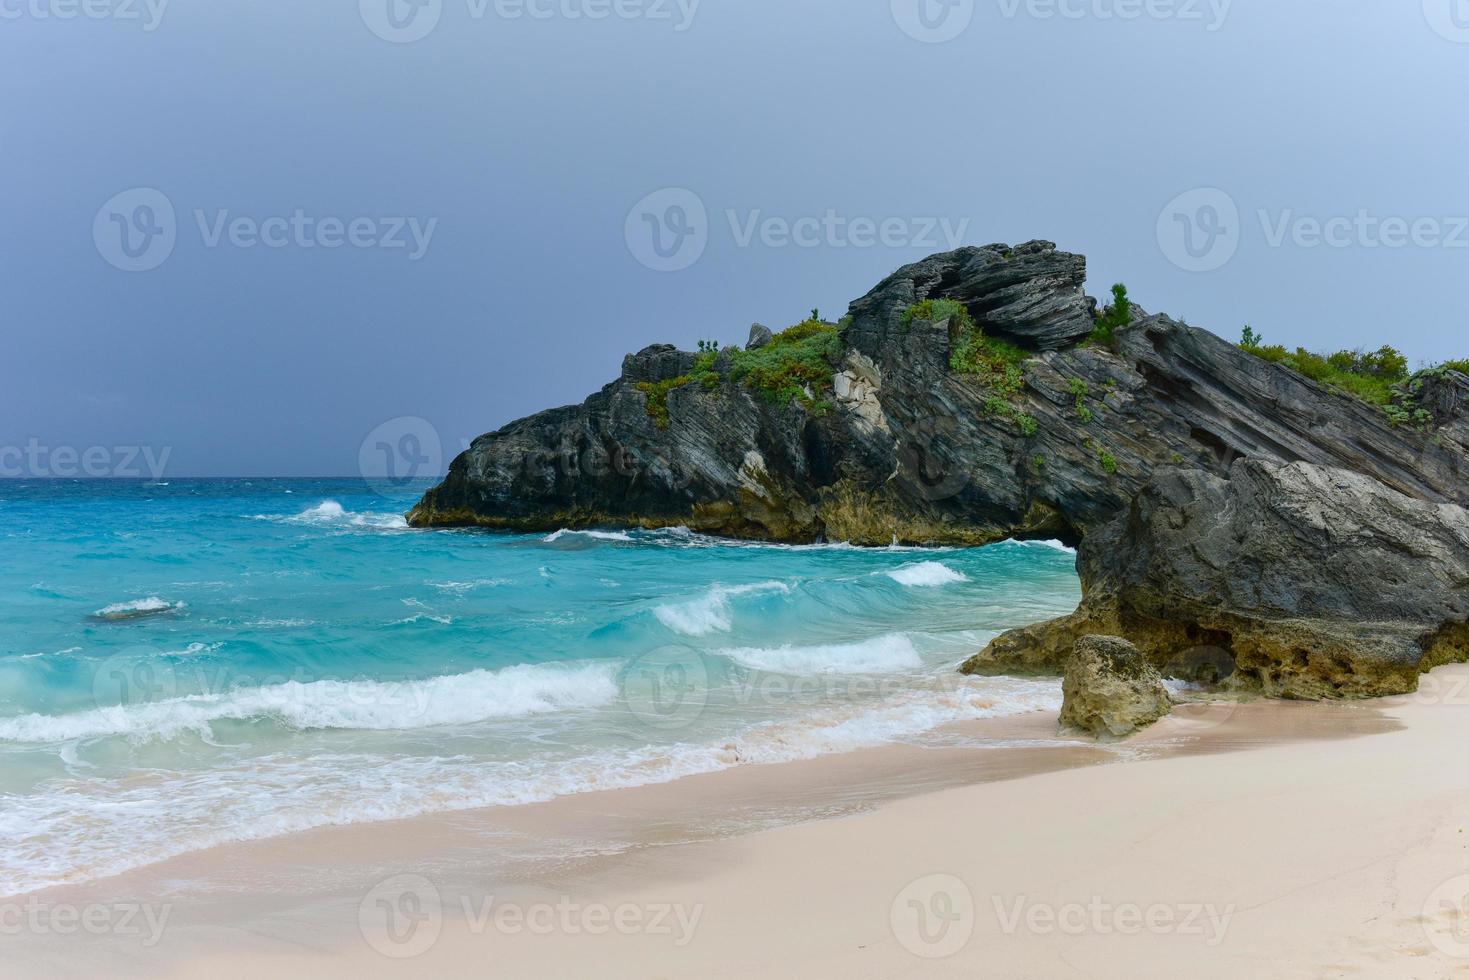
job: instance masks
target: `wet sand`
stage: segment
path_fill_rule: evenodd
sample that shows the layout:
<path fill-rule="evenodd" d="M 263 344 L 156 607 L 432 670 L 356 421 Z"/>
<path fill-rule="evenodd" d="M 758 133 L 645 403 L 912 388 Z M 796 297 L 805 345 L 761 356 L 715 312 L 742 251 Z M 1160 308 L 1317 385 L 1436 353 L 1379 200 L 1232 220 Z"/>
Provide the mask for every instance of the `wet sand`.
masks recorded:
<path fill-rule="evenodd" d="M 1469 725 L 1469 668 L 1448 667 L 1423 696 L 1368 704 L 1259 703 L 1184 709 L 1140 738 L 1113 747 L 1057 737 L 1053 714 L 956 725 L 947 747 L 894 746 L 796 763 L 744 767 L 661 785 L 589 794 L 538 804 L 330 829 L 198 852 L 111 878 L 12 899 L 43 909 L 140 906 L 136 933 L 94 935 L 33 926 L 3 936 L 12 976 L 278 976 L 976 976 L 1449 976 L 1469 968 L 1435 946 L 1421 920 L 1433 886 L 1469 870 L 1469 850 L 1457 828 L 1469 825 L 1469 769 L 1451 761 Z M 1133 930 L 1134 909 L 1152 923 Z"/>

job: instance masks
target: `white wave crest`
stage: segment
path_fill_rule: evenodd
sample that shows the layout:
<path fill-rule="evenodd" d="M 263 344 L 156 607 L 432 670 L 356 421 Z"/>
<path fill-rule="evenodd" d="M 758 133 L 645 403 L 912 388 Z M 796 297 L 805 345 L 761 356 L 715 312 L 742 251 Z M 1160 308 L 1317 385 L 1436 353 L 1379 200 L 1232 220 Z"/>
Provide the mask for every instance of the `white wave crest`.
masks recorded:
<path fill-rule="evenodd" d="M 408 525 L 403 515 L 392 513 L 358 512 L 348 511 L 336 500 L 326 500 L 295 515 L 254 514 L 252 519 L 279 523 L 306 524 L 320 526 L 346 526 L 370 528 L 384 530 L 405 530 Z"/>
<path fill-rule="evenodd" d="M 928 561 L 906 565 L 885 574 L 900 584 L 911 587 L 936 587 L 960 582 L 969 581 L 967 576 L 939 562 Z"/>
<path fill-rule="evenodd" d="M 615 532 L 609 532 L 593 530 L 583 530 L 561 529 L 543 539 L 543 543 L 555 543 L 569 536 L 579 536 L 602 541 L 630 542 L 634 540 L 629 533 L 619 531 Z"/>
<path fill-rule="evenodd" d="M 790 587 L 783 582 L 771 581 L 739 586 L 714 586 L 697 598 L 683 602 L 660 605 L 653 610 L 654 614 L 666 628 L 686 636 L 704 636 L 716 632 L 729 632 L 733 624 L 730 599 L 739 596 L 773 592 L 789 593 Z"/>
<path fill-rule="evenodd" d="M 139 738 L 168 738 L 187 731 L 206 732 L 211 722 L 272 719 L 297 730 L 328 729 L 391 731 L 465 724 L 605 705 L 616 699 L 615 663 L 573 666 L 527 665 L 412 681 L 329 680 L 285 683 L 141 703 L 105 707 L 63 715 L 29 714 L 0 720 L 0 741 L 38 743 L 121 735 Z"/>
<path fill-rule="evenodd" d="M 796 674 L 840 673 L 845 674 L 880 673 L 913 669 L 922 666 L 922 659 L 908 636 L 904 634 L 890 634 L 855 643 L 769 648 L 737 648 L 721 650 L 716 652 L 750 668 L 773 673 Z"/>
<path fill-rule="evenodd" d="M 1077 549 L 1067 545 L 1058 540 L 1034 540 L 1021 541 L 1014 539 L 1008 539 L 1004 544 L 1015 546 L 1050 549 L 1073 555 L 1077 554 Z"/>

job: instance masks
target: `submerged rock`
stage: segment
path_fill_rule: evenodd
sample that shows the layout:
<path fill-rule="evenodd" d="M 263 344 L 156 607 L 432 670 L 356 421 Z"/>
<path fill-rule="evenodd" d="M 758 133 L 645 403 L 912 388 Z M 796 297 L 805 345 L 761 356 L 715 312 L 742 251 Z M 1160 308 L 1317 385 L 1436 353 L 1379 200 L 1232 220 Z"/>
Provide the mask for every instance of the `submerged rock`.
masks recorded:
<path fill-rule="evenodd" d="M 1103 740 L 1123 738 L 1151 725 L 1171 712 L 1172 703 L 1160 676 L 1135 645 L 1120 637 L 1092 635 L 1077 639 L 1065 664 L 1062 707 L 1059 720 L 1063 729 L 1079 730 Z"/>

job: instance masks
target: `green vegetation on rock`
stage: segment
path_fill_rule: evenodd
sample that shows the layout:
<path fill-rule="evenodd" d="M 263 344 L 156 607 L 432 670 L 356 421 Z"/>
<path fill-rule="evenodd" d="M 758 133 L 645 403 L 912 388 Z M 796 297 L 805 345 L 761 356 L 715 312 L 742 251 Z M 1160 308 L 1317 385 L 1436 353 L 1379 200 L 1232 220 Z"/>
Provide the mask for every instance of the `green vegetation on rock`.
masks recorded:
<path fill-rule="evenodd" d="M 1018 346 L 984 334 L 963 304 L 953 299 L 928 299 L 912 305 L 903 313 L 902 322 L 906 329 L 915 321 L 948 322 L 951 345 L 950 367 L 955 373 L 973 376 L 987 392 L 985 414 L 1009 418 L 1015 422 L 1026 437 L 1034 436 L 1039 426 L 1035 419 L 1019 412 L 1010 401 L 1025 385 L 1023 364 L 1031 356 Z"/>
<path fill-rule="evenodd" d="M 1393 385 L 1408 379 L 1407 359 L 1393 347 L 1385 346 L 1374 352 L 1346 351 L 1323 355 L 1299 347 L 1292 351 L 1281 345 L 1266 345 L 1251 328 L 1246 327 L 1240 347 L 1261 359 L 1287 367 L 1306 377 L 1373 404 L 1386 405 L 1394 400 Z"/>
<path fill-rule="evenodd" d="M 974 326 L 973 320 L 966 307 L 956 300 L 940 298 L 924 300 L 909 307 L 902 315 L 901 322 L 905 329 L 910 327 L 916 319 L 936 323 L 950 321 L 951 329 L 955 328 L 972 330 Z"/>
<path fill-rule="evenodd" d="M 658 382 L 639 382 L 634 386 L 647 396 L 647 411 L 650 418 L 659 429 L 667 429 L 670 423 L 670 416 L 668 404 L 669 393 L 674 389 L 692 383 L 695 379 L 688 374 L 676 378 Z"/>
<path fill-rule="evenodd" d="M 779 333 L 765 346 L 755 350 L 729 349 L 732 356 L 731 379 L 745 384 L 771 403 L 785 405 L 798 401 L 814 409 L 821 404 L 820 396 L 831 388 L 833 375 L 843 350 L 837 326 L 815 319 L 808 319 Z"/>
<path fill-rule="evenodd" d="M 1084 379 L 1075 378 L 1070 380 L 1068 387 L 1070 392 L 1075 398 L 1075 409 L 1080 420 L 1085 424 L 1090 424 L 1094 418 L 1094 413 L 1087 403 L 1087 399 L 1090 393 L 1090 387 Z"/>
<path fill-rule="evenodd" d="M 1420 407 L 1416 400 L 1424 378 L 1440 374 L 1446 369 L 1462 371 L 1469 366 L 1469 361 L 1449 361 L 1410 375 L 1406 356 L 1387 344 L 1375 351 L 1345 350 L 1325 355 L 1299 347 L 1292 351 L 1281 345 L 1266 345 L 1261 335 L 1246 324 L 1239 347 L 1264 360 L 1281 365 L 1338 392 L 1380 407 L 1392 424 L 1426 426 L 1431 420 L 1428 412 Z"/>
<path fill-rule="evenodd" d="M 737 347 L 721 348 L 718 342 L 701 340 L 698 345 L 699 352 L 690 373 L 660 382 L 639 382 L 634 387 L 647 396 L 647 413 L 659 429 L 667 429 L 671 421 L 668 402 L 670 391 L 697 383 L 710 392 L 718 388 L 727 380 L 719 366 L 722 357 L 729 362 L 728 380 L 743 383 L 772 404 L 788 405 L 798 400 L 820 418 L 835 409 L 831 402 L 820 397 L 832 387 L 832 379 L 843 349 L 838 334 L 838 327 L 812 318 L 779 333 L 764 347 L 754 350 L 743 350 Z"/>
<path fill-rule="evenodd" d="M 1127 294 L 1127 290 L 1124 284 L 1119 283 L 1112 286 L 1113 303 L 1098 314 L 1095 328 L 1089 339 L 1091 343 L 1102 346 L 1107 346 L 1111 344 L 1116 329 L 1127 326 L 1131 322 L 1132 306 Z"/>

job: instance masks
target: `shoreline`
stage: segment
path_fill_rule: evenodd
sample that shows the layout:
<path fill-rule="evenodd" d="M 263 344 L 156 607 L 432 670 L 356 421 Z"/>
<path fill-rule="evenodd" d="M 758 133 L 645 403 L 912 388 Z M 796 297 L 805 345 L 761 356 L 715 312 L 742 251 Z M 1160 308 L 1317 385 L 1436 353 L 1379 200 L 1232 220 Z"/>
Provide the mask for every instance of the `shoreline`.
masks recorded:
<path fill-rule="evenodd" d="M 1303 792 L 1310 807 L 1340 796 L 1349 828 L 1365 802 L 1354 798 L 1362 783 L 1342 775 L 1312 780 L 1312 767 L 1349 768 L 1353 758 L 1381 759 L 1384 742 L 1440 739 L 1442 727 L 1469 724 L 1460 706 L 1403 699 L 1339 704 L 1263 702 L 1186 711 L 1127 743 L 1109 746 L 1055 737 L 1054 715 L 1039 713 L 958 726 L 1020 744 L 996 749 L 890 746 L 797 762 L 746 766 L 657 785 L 582 794 L 545 803 L 331 828 L 201 851 L 90 883 L 54 887 L 9 900 L 53 905 L 130 904 L 170 914 L 157 944 L 145 947 L 137 936 L 24 935 L 6 940 L 21 976 L 42 963 L 47 976 L 110 974 L 243 976 L 273 970 L 288 976 L 481 975 L 487 949 L 514 976 L 566 975 L 568 959 L 604 976 L 705 975 L 973 975 L 999 940 L 971 941 L 943 960 L 916 956 L 895 939 L 905 926 L 887 921 L 895 887 L 938 873 L 969 883 L 975 932 L 995 925 L 989 895 L 1036 895 L 1102 861 L 1124 877 L 1148 881 L 1134 893 L 1169 897 L 1182 876 L 1201 904 L 1253 909 L 1226 885 L 1230 864 L 1251 864 L 1248 887 L 1261 888 L 1278 878 L 1262 859 L 1272 841 L 1209 833 L 1204 863 L 1221 862 L 1218 873 L 1196 878 L 1177 818 L 1215 802 L 1231 812 L 1266 790 Z M 1143 976 L 1119 935 L 1001 935 L 1016 975 L 1057 975 L 1063 948 L 1106 947 L 1122 975 Z M 565 921 L 543 935 L 495 918 L 518 911 L 566 916 L 566 905 L 645 916 L 642 934 L 593 933 Z M 1410 801 L 1454 788 L 1469 812 L 1469 781 L 1443 766 L 1437 777 L 1407 787 L 1395 819 L 1413 824 L 1412 834 L 1373 835 L 1403 845 L 1433 829 Z M 386 926 L 361 918 L 431 907 L 434 941 L 410 958 Z M 1142 844 L 1168 837 L 1170 861 L 1119 859 L 1119 849 L 1138 848 L 1128 823 L 1136 820 Z M 799 952 L 769 919 L 777 907 L 813 935 L 813 952 Z M 1311 852 L 1351 876 L 1362 862 L 1336 840 Z M 682 921 L 691 941 L 671 947 L 650 920 L 660 908 L 666 924 Z M 1469 667 L 1446 667 L 1435 673 L 1435 691 L 1469 683 Z M 788 904 L 797 899 L 830 907 L 865 902 L 847 914 L 806 915 Z M 1131 936 L 1134 954 L 1141 938 L 1183 954 L 1184 936 Z M 1303 911 L 1348 912 L 1318 893 Z M 978 889 L 1001 870 L 1006 888 Z M 1264 816 L 1248 805 L 1240 815 L 1256 823 Z M 1106 896 L 1108 879 L 1097 879 L 1090 890 Z"/>

